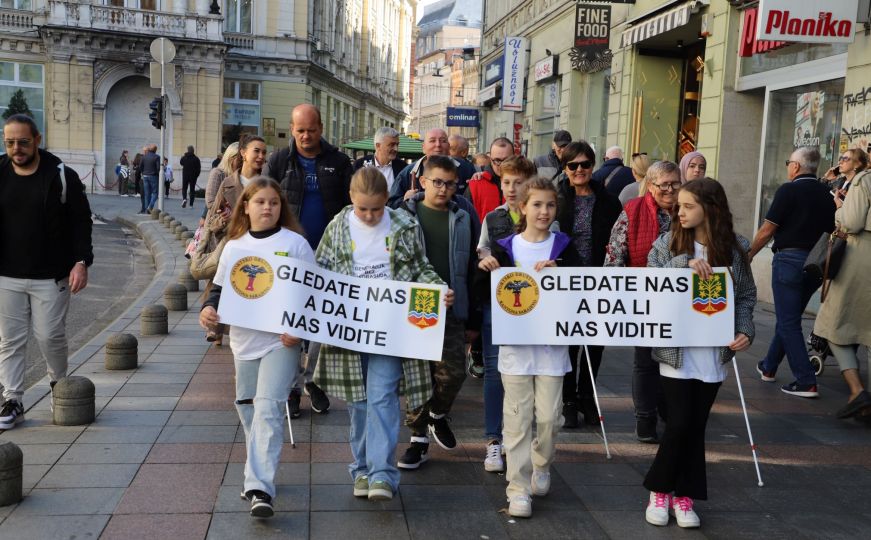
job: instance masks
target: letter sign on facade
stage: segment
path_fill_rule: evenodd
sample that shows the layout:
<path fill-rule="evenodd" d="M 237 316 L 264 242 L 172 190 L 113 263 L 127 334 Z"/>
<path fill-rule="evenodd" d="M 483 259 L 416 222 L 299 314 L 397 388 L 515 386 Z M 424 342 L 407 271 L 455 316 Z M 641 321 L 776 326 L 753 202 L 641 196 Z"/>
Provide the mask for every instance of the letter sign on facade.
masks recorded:
<path fill-rule="evenodd" d="M 854 39 L 856 18 L 858 10 L 858 0 L 827 0 L 823 2 L 797 2 L 793 0 L 760 0 L 757 24 L 757 39 L 762 40 L 819 43 L 851 43 Z"/>

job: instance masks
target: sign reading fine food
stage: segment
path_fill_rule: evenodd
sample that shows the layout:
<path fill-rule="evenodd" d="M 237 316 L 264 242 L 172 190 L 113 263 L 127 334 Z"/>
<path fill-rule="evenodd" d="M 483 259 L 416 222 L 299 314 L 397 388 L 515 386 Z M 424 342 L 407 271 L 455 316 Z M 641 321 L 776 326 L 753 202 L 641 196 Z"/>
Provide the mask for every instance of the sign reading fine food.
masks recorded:
<path fill-rule="evenodd" d="M 705 281 L 688 269 L 630 268 L 547 268 L 540 272 L 515 268 L 500 269 L 491 273 L 493 344 L 528 345 L 601 345 L 614 346 L 677 347 L 724 346 L 734 341 L 734 297 L 732 281 L 727 268 L 715 268 L 712 277 Z"/>
<path fill-rule="evenodd" d="M 227 253 L 229 271 L 224 283 L 218 312 L 221 322 L 235 326 L 290 335 L 356 351 L 435 361 L 441 360 L 444 326 L 446 286 L 376 279 L 363 279 L 332 272 L 306 262 L 277 255 L 266 255 L 233 248 Z"/>

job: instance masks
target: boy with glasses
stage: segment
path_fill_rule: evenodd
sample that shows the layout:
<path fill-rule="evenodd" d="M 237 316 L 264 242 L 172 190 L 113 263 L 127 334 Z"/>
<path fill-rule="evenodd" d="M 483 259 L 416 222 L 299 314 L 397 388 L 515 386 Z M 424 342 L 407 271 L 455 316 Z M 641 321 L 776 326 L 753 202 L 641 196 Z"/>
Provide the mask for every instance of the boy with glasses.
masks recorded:
<path fill-rule="evenodd" d="M 457 168 L 453 160 L 446 156 L 432 156 L 428 158 L 425 176 L 420 176 L 422 190 L 403 202 L 401 208 L 414 216 L 421 228 L 427 258 L 441 279 L 455 292 L 454 304 L 447 313 L 442 357 L 441 361 L 432 363 L 433 395 L 422 407 L 407 411 L 406 423 L 412 431 L 411 444 L 398 463 L 399 469 L 414 470 L 428 460 L 429 433 L 442 448 L 449 450 L 456 447 L 457 441 L 448 424 L 448 415 L 466 377 L 465 362 L 465 343 L 475 338 L 480 327 L 480 314 L 471 301 L 470 285 L 478 257 L 474 255 L 477 239 L 471 215 L 460 207 L 452 198 L 458 187 Z"/>

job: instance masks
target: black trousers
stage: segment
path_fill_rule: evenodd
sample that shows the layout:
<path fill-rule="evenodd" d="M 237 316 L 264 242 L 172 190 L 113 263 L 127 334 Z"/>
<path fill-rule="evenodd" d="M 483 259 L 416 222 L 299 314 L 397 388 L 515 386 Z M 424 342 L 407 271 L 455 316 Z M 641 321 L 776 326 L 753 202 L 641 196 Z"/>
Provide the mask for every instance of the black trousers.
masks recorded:
<path fill-rule="evenodd" d="M 182 199 L 189 199 L 189 204 L 193 205 L 196 186 L 196 179 L 183 179 L 182 188 Z"/>
<path fill-rule="evenodd" d="M 563 384 L 563 403 L 573 402 L 580 403 L 586 401 L 594 402 L 593 383 L 587 365 L 585 350 L 582 346 L 569 346 L 569 351 L 571 366 L 571 371 L 565 374 Z M 594 377 L 597 377 L 603 356 L 604 346 L 587 346 Z"/>
<path fill-rule="evenodd" d="M 707 500 L 707 490 L 705 452 L 705 433 L 708 417 L 719 389 L 722 383 L 707 383 L 694 379 L 678 379 L 661 377 L 661 384 L 668 413 L 665 432 L 661 440 L 657 454 L 644 480 L 644 487 L 653 492 L 672 493 L 676 496 L 686 496 L 698 500 Z"/>
<path fill-rule="evenodd" d="M 633 402 L 637 419 L 656 422 L 658 407 L 661 400 L 659 365 L 652 357 L 652 349 L 647 347 L 635 347 L 632 377 L 632 392 Z"/>

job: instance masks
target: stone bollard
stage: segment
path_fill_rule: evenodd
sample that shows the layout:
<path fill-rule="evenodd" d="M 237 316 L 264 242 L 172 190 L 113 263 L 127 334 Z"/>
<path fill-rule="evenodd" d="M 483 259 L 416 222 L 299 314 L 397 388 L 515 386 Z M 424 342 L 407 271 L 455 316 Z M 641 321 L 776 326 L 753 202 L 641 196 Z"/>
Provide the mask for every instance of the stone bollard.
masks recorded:
<path fill-rule="evenodd" d="M 163 219 L 167 214 L 168 213 L 164 211 L 160 211 L 158 217 L 159 220 L 163 220 Z"/>
<path fill-rule="evenodd" d="M 199 292 L 199 281 L 194 279 L 191 274 L 189 270 L 183 270 L 178 277 L 178 283 L 184 286 L 188 292 Z"/>
<path fill-rule="evenodd" d="M 159 216 L 160 211 L 158 209 L 154 208 L 155 209 L 152 209 L 150 213 L 151 219 L 155 219 L 156 220 L 160 219 Z"/>
<path fill-rule="evenodd" d="M 171 284 L 164 290 L 164 301 L 168 310 L 175 311 L 186 311 L 188 308 L 188 302 L 187 295 L 188 289 L 182 284 L 177 283 L 175 284 Z"/>
<path fill-rule="evenodd" d="M 22 500 L 23 492 L 23 453 L 17 445 L 11 442 L 0 443 L 0 507 L 16 504 Z"/>
<path fill-rule="evenodd" d="M 105 368 L 108 370 L 126 370 L 138 368 L 138 342 L 135 336 L 125 333 L 118 333 L 109 337 L 106 342 L 105 353 Z"/>
<path fill-rule="evenodd" d="M 70 376 L 59 379 L 53 388 L 53 421 L 55 425 L 67 426 L 82 425 L 92 423 L 95 418 L 95 386 L 88 378 L 77 376 Z"/>
<path fill-rule="evenodd" d="M 173 231 L 174 227 L 175 227 L 181 223 L 177 220 L 173 218 L 166 223 L 167 226 L 170 231 Z"/>
<path fill-rule="evenodd" d="M 160 222 L 164 224 L 167 224 L 173 219 L 172 216 L 167 213 L 161 219 L 160 217 Z"/>
<path fill-rule="evenodd" d="M 151 335 L 164 335 L 168 333 L 168 311 L 165 306 L 158 304 L 146 305 L 142 310 L 140 316 L 140 334 L 144 336 Z"/>
<path fill-rule="evenodd" d="M 180 240 L 182 237 L 183 233 L 188 231 L 187 227 L 183 225 L 180 225 L 175 228 L 175 234 L 176 238 Z"/>
<path fill-rule="evenodd" d="M 187 247 L 188 243 L 194 238 L 194 232 L 188 230 L 182 233 L 181 234 L 181 245 Z"/>

